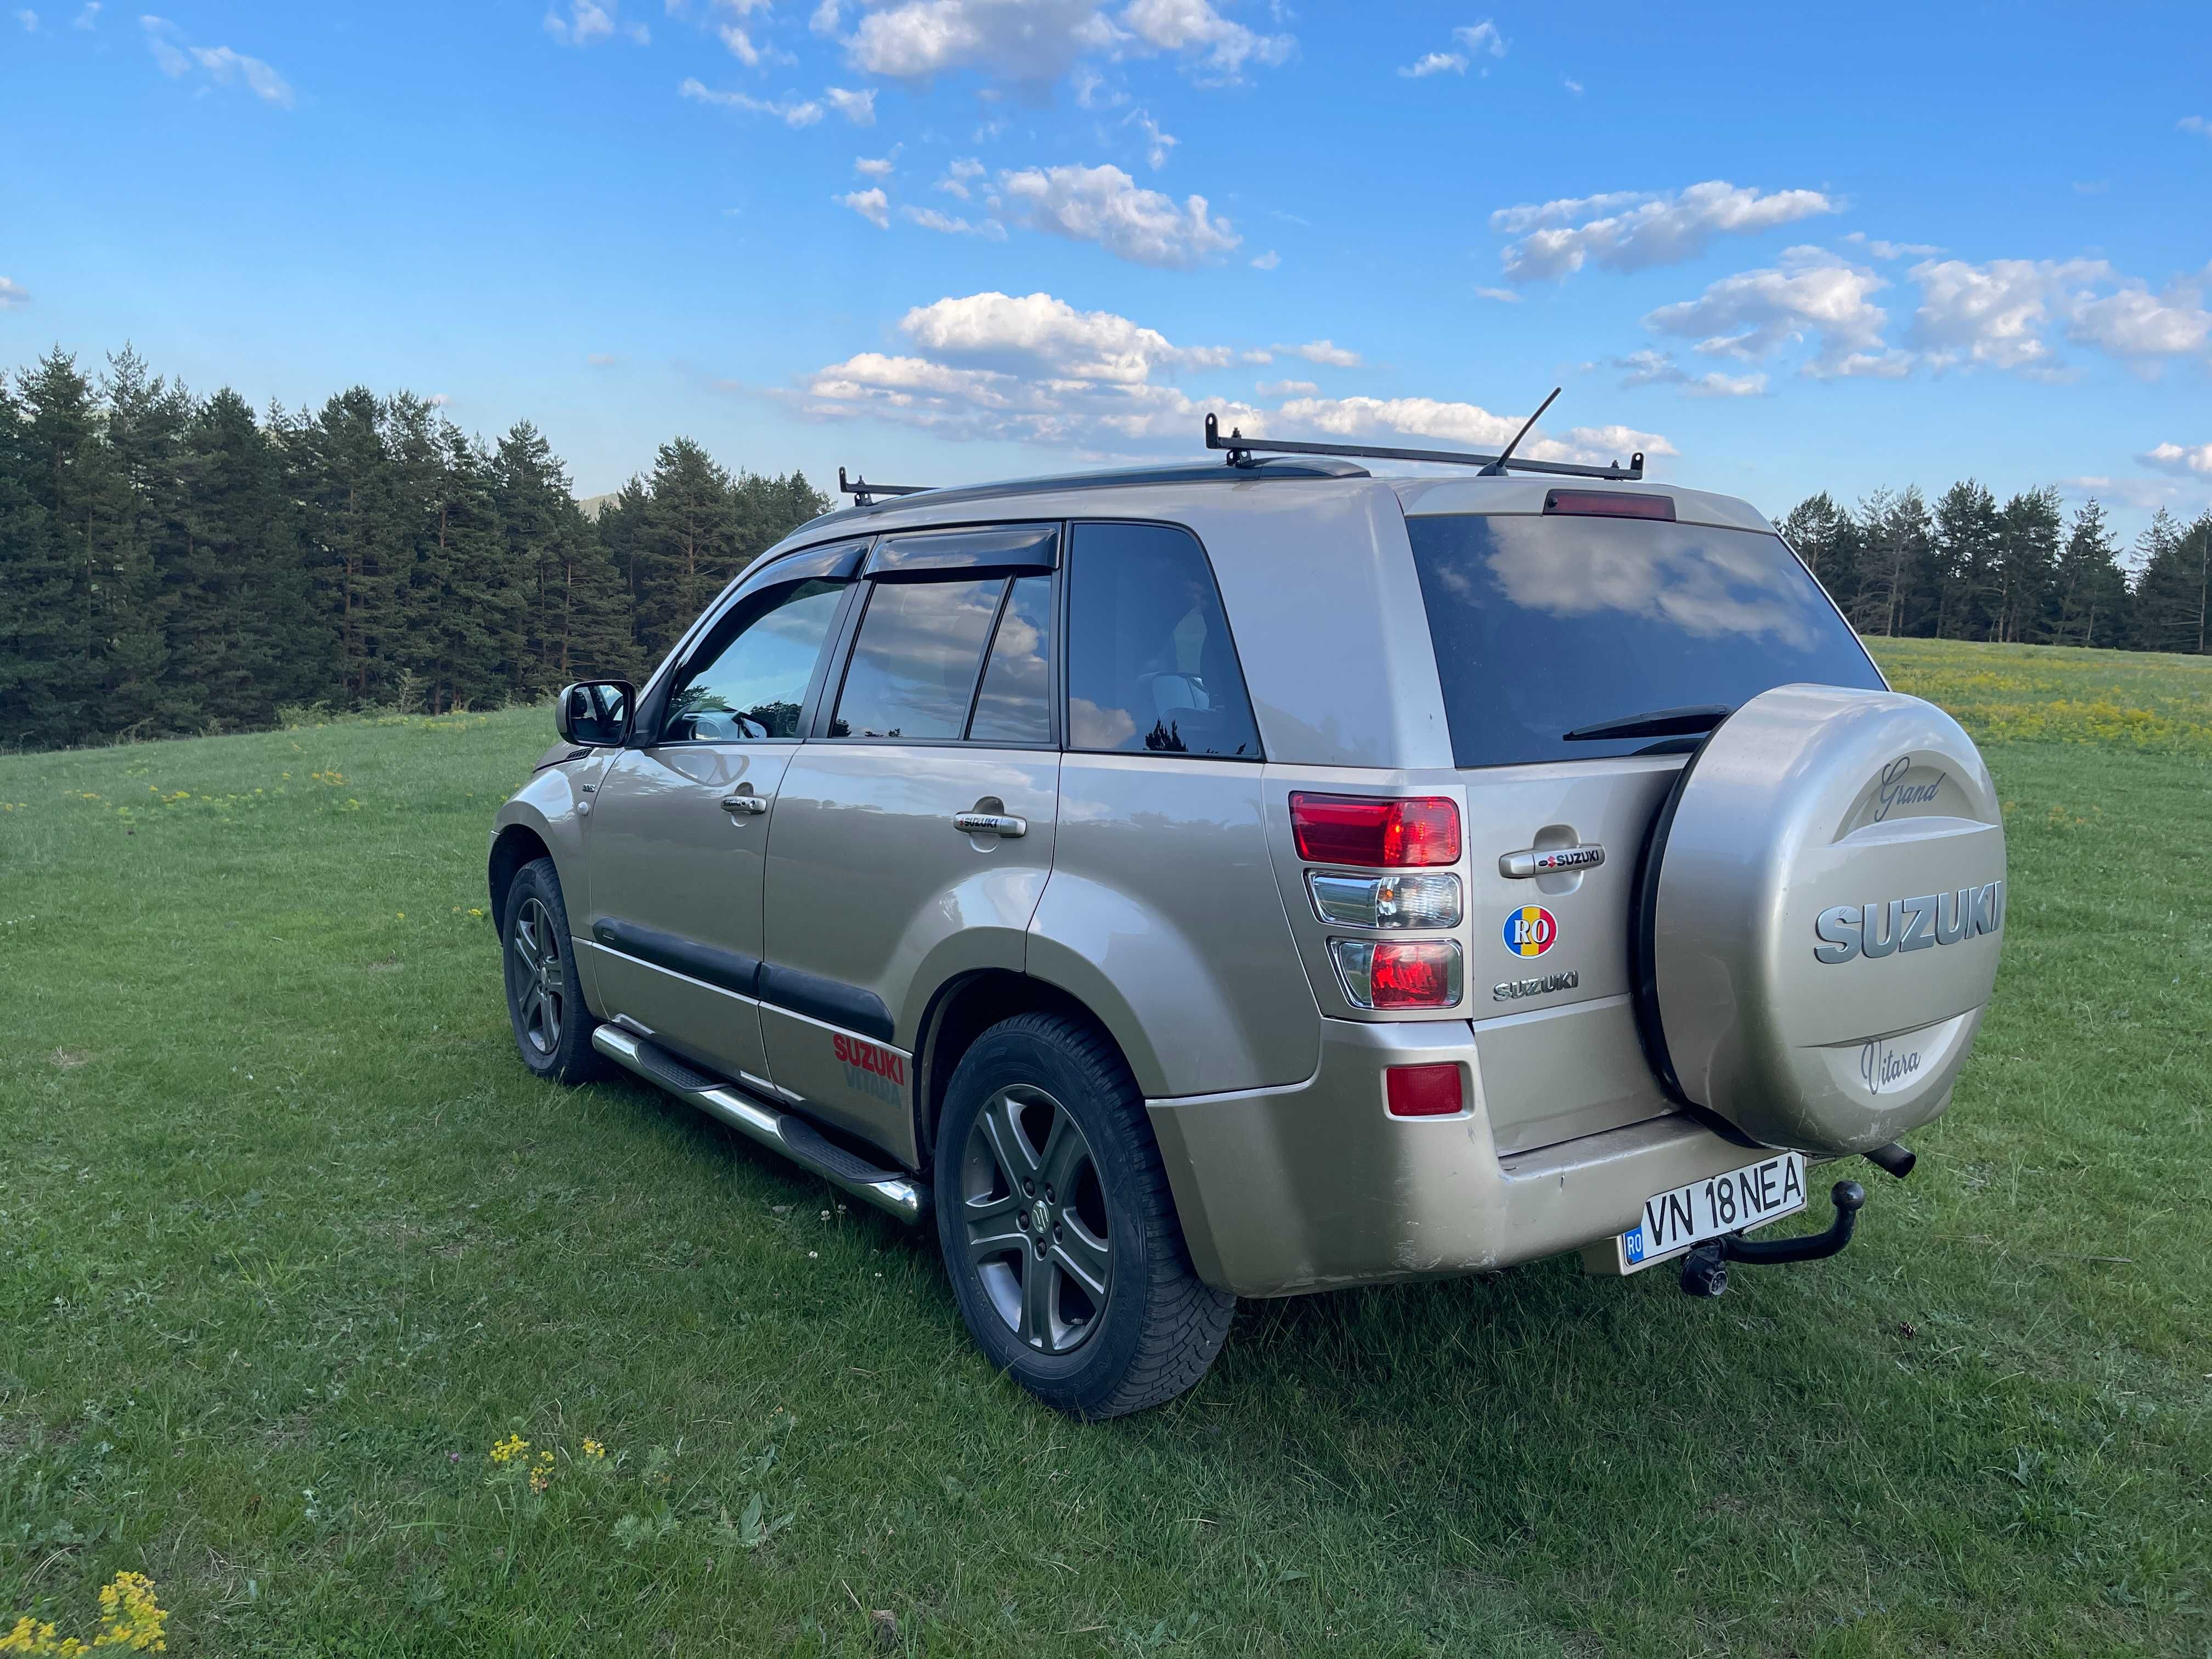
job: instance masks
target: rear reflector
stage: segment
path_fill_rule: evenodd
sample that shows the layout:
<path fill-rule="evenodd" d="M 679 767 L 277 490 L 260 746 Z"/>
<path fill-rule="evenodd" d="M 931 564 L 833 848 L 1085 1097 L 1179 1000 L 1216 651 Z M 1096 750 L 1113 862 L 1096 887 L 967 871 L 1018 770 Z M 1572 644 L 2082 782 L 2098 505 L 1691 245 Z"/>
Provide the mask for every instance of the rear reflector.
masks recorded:
<path fill-rule="evenodd" d="M 1548 490 L 1543 511 L 1547 514 L 1609 516 L 1673 521 L 1677 518 L 1671 496 L 1627 492 L 1557 489 Z"/>
<path fill-rule="evenodd" d="M 1390 1067 L 1386 1070 L 1387 1105 L 1390 1115 L 1414 1117 L 1454 1115 L 1462 1111 L 1464 1104 L 1461 1068 L 1455 1062 Z"/>
<path fill-rule="evenodd" d="M 1448 866 L 1458 862 L 1461 851 L 1460 822 L 1456 805 L 1449 798 L 1392 798 L 1298 793 L 1290 795 L 1292 827 L 1300 857 L 1315 862 L 1375 867 Z"/>
<path fill-rule="evenodd" d="M 1437 1009 L 1455 1006 L 1461 999 L 1463 955 L 1459 942 L 1434 940 L 1375 942 L 1339 939 L 1329 943 L 1348 1001 L 1358 1008 L 1377 1010 Z"/>

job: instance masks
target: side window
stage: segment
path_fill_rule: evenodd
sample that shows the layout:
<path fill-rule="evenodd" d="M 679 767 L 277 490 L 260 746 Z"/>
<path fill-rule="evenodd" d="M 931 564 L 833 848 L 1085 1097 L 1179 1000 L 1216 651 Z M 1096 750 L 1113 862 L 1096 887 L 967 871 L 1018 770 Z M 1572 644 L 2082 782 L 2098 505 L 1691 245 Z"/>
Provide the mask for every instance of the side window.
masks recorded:
<path fill-rule="evenodd" d="M 873 583 L 832 721 L 831 737 L 860 738 L 959 739 L 966 726 L 984 649 L 1008 579 L 998 574 L 986 578 L 936 581 Z"/>
<path fill-rule="evenodd" d="M 1075 526 L 1073 538 L 1068 652 L 1069 747 L 1077 750 L 1168 753 L 1223 758 L 1261 758 L 1257 732 L 1210 568 L 1196 538 L 1172 526 L 1086 522 Z"/>
<path fill-rule="evenodd" d="M 735 742 L 796 738 L 806 690 L 828 636 L 846 585 L 841 582 L 810 580 L 750 594 L 719 623 L 679 672 L 672 689 L 659 739 L 664 742 Z"/>
<path fill-rule="evenodd" d="M 973 740 L 1042 746 L 1052 741 L 1049 660 L 1053 577 L 1041 574 L 1016 577 L 1000 617 L 971 718 L 969 735 Z"/>

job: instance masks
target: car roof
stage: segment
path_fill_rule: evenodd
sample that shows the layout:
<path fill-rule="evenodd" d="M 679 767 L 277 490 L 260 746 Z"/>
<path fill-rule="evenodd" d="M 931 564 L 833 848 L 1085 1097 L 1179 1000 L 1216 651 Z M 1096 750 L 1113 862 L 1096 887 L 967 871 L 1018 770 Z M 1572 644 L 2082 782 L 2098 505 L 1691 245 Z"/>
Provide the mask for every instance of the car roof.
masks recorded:
<path fill-rule="evenodd" d="M 837 535 L 999 516 L 974 511 L 994 502 L 1048 495 L 1060 500 L 1034 502 L 1040 518 L 1081 510 L 1080 497 L 1091 492 L 1142 492 L 1148 514 L 1157 511 L 1162 489 L 1170 498 L 1182 489 L 1212 489 L 1364 481 L 1395 493 L 1407 517 L 1468 514 L 1541 514 L 1551 489 L 1664 495 L 1673 502 L 1678 521 L 1771 532 L 1774 526 L 1757 508 L 1737 498 L 1645 479 L 1622 483 L 1517 475 L 1452 474 L 1376 477 L 1364 467 L 1342 458 L 1279 457 L 1235 468 L 1218 462 L 1175 464 L 1051 475 L 917 491 L 832 511 L 799 526 L 771 552 Z"/>

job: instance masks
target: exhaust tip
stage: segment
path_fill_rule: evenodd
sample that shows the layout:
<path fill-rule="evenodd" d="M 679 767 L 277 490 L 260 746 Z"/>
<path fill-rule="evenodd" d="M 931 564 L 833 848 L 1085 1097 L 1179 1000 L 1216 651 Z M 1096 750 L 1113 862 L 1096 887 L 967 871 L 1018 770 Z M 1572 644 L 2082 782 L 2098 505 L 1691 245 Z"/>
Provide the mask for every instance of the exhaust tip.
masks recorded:
<path fill-rule="evenodd" d="M 1869 1150 L 1863 1155 L 1870 1162 L 1894 1178 L 1903 1180 L 1910 1175 L 1917 1163 L 1917 1155 L 1899 1143 L 1891 1142 Z"/>

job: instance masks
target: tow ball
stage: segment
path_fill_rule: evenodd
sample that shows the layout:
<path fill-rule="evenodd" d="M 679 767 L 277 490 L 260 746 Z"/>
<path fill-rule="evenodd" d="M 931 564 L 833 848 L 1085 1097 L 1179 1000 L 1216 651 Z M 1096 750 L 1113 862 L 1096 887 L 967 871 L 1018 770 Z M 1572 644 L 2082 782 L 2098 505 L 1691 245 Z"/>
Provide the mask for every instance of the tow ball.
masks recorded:
<path fill-rule="evenodd" d="M 1715 1298 L 1726 1292 L 1729 1261 L 1758 1265 L 1771 1265 L 1820 1260 L 1838 1254 L 1850 1242 L 1867 1194 L 1859 1182 L 1845 1180 L 1836 1182 L 1830 1194 L 1835 1213 L 1830 1226 L 1824 1232 L 1771 1241 L 1729 1234 L 1695 1248 L 1683 1259 L 1680 1284 L 1686 1295 Z"/>

